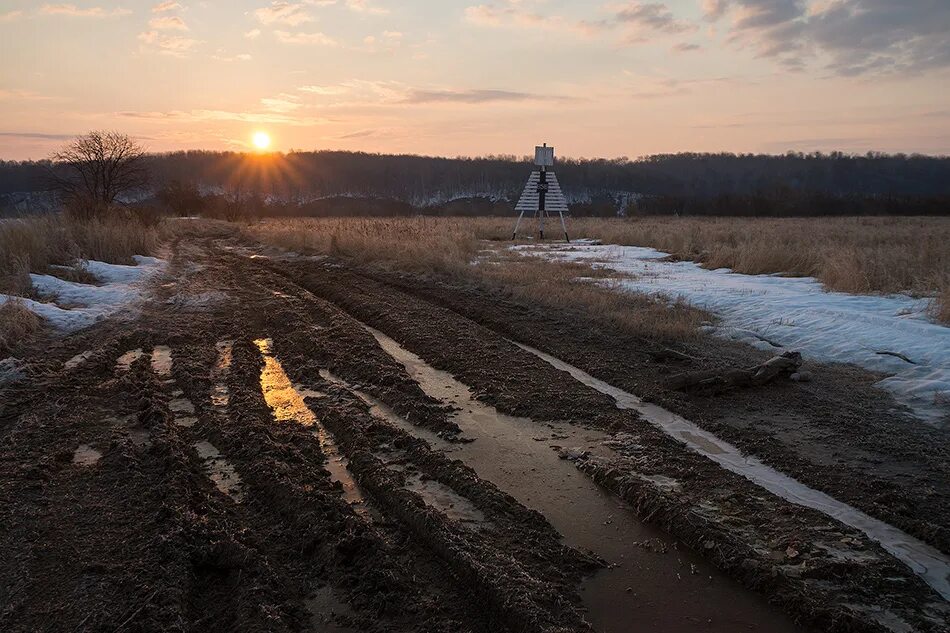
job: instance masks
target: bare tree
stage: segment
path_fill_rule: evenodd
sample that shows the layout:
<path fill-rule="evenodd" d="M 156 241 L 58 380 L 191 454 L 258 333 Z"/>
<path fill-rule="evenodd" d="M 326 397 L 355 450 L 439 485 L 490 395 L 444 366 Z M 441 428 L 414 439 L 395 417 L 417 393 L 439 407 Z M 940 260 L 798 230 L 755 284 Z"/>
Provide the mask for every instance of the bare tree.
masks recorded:
<path fill-rule="evenodd" d="M 121 195 L 145 186 L 148 181 L 148 174 L 144 164 L 145 149 L 129 136 L 117 132 L 94 131 L 72 140 L 51 157 L 53 161 L 52 177 L 54 187 L 72 204 L 81 206 L 88 214 L 109 208 Z"/>

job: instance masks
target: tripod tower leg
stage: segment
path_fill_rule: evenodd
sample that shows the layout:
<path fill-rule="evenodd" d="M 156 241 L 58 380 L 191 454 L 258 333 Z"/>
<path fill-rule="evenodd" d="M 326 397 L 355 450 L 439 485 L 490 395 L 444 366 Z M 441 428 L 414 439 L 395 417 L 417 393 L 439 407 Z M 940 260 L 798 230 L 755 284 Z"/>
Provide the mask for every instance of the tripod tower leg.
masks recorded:
<path fill-rule="evenodd" d="M 563 232 L 565 240 L 565 242 L 569 243 L 570 242 L 566 228 L 565 220 L 564 219 L 563 212 L 559 210 L 559 214 Z"/>
<path fill-rule="evenodd" d="M 522 210 L 516 222 L 512 235 L 512 240 L 516 239 L 517 232 L 524 215 L 524 210 Z"/>

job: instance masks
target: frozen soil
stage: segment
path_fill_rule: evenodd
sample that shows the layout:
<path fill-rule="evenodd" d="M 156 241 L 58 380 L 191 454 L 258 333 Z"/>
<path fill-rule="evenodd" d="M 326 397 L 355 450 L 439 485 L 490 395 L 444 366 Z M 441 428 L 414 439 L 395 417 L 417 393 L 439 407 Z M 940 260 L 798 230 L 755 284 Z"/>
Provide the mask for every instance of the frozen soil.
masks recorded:
<path fill-rule="evenodd" d="M 22 353 L 24 379 L 0 388 L 0 629 L 7 631 L 589 631 L 600 607 L 580 589 L 617 563 L 572 545 L 569 522 L 549 518 L 513 485 L 458 448 L 491 441 L 462 429 L 463 412 L 428 392 L 363 324 L 374 326 L 434 367 L 450 371 L 478 400 L 537 427 L 543 451 L 559 445 L 571 463 L 624 504 L 602 520 L 652 523 L 642 558 L 626 562 L 633 611 L 641 589 L 656 583 L 669 593 L 695 586 L 652 568 L 675 564 L 668 550 L 691 549 L 691 565 L 725 593 L 688 595 L 703 622 L 670 612 L 655 630 L 737 630 L 729 619 L 739 606 L 753 630 L 945 631 L 947 605 L 907 569 L 857 532 L 812 511 L 788 504 L 680 446 L 613 402 L 507 341 L 506 336 L 533 345 L 644 395 L 660 394 L 646 372 L 609 374 L 609 367 L 664 366 L 642 340 L 607 345 L 609 333 L 520 306 L 481 288 L 446 285 L 431 279 L 356 271 L 339 262 L 258 257 L 222 234 L 186 237 L 173 245 L 168 272 L 154 283 L 153 295 L 134 321 L 106 322 Z M 906 529 L 929 522 L 936 527 L 915 532 L 938 544 L 947 522 L 935 500 L 928 515 L 911 484 L 928 481 L 934 495 L 946 495 L 946 484 L 924 466 L 946 467 L 937 448 L 906 432 L 900 441 L 927 452 L 913 468 L 900 457 L 881 458 L 879 481 L 893 481 L 899 500 L 878 502 L 882 519 L 909 496 Z M 262 384 L 264 338 L 307 409 L 299 419 L 279 414 Z M 669 400 L 735 443 L 747 435 L 760 443 L 773 427 L 716 422 L 716 407 L 681 398 Z M 871 484 L 834 473 L 853 473 L 874 445 L 838 449 L 845 457 L 809 467 L 829 474 L 837 497 Z M 831 368 L 809 390 L 840 383 L 824 399 L 828 418 L 841 418 L 850 389 L 871 389 L 850 371 Z M 816 445 L 822 424 L 807 421 L 812 409 L 791 407 L 788 426 Z M 760 396 L 760 406 L 796 400 L 778 388 Z M 356 489 L 348 491 L 333 474 L 343 464 Z M 579 439 L 587 428 L 596 430 L 596 442 Z M 570 490 L 560 507 L 571 510 Z"/>

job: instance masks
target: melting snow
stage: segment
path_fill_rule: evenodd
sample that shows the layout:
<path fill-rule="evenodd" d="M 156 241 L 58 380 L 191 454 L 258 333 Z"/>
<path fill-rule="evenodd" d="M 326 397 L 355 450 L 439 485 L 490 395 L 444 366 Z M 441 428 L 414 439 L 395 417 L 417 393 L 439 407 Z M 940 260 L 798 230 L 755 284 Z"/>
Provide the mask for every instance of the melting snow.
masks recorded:
<path fill-rule="evenodd" d="M 627 246 L 514 246 L 521 253 L 561 260 L 584 261 L 625 275 L 609 282 L 616 287 L 643 293 L 682 298 L 719 316 L 721 323 L 704 329 L 723 337 L 741 340 L 767 350 L 775 350 L 773 343 L 821 361 L 850 363 L 891 376 L 878 383 L 923 419 L 938 426 L 950 413 L 950 328 L 936 324 L 926 316 L 930 301 L 901 295 L 857 295 L 825 291 L 817 279 L 733 273 L 730 269 L 707 270 L 695 263 L 663 261 L 667 254 L 651 248 Z"/>
<path fill-rule="evenodd" d="M 21 299 L 25 306 L 57 328 L 66 331 L 74 331 L 88 326 L 130 305 L 141 298 L 145 280 L 164 269 L 166 261 L 151 257 L 133 256 L 138 265 L 132 266 L 118 265 L 95 261 L 87 261 L 83 267 L 96 277 L 103 285 L 93 285 L 66 281 L 53 276 L 34 274 L 30 275 L 33 288 L 39 295 L 53 298 L 56 303 L 44 303 L 28 299 Z M 0 305 L 13 298 L 9 295 L 0 295 Z"/>

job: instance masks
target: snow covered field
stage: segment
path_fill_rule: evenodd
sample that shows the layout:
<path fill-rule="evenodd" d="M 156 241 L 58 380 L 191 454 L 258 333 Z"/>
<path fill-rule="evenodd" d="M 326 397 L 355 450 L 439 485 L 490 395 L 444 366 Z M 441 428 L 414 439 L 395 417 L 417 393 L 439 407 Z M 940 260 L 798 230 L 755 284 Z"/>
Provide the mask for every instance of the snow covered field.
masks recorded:
<path fill-rule="evenodd" d="M 778 350 L 776 346 L 801 351 L 805 356 L 821 361 L 851 363 L 890 376 L 877 384 L 893 393 L 896 400 L 912 408 L 921 419 L 937 425 L 950 414 L 950 328 L 936 324 L 926 316 L 929 300 L 898 295 L 872 296 L 825 291 L 816 279 L 732 273 L 729 269 L 707 270 L 695 263 L 663 261 L 667 254 L 651 248 L 609 245 L 562 245 L 514 247 L 519 253 L 564 261 L 582 261 L 623 274 L 623 278 L 608 281 L 619 288 L 650 294 L 684 298 L 692 304 L 715 313 L 720 319 L 719 324 L 706 326 L 707 330 L 720 336 L 744 341 L 767 350 Z"/>
<path fill-rule="evenodd" d="M 93 285 L 66 281 L 54 276 L 34 274 L 30 275 L 33 288 L 41 297 L 53 299 L 52 304 L 26 299 L 21 299 L 25 306 L 44 319 L 54 327 L 69 332 L 84 328 L 131 305 L 141 298 L 145 279 L 165 269 L 166 261 L 152 257 L 134 256 L 135 266 L 118 265 L 95 261 L 87 261 L 82 267 L 96 277 L 102 285 Z M 16 297 L 0 294 L 0 305 Z"/>

